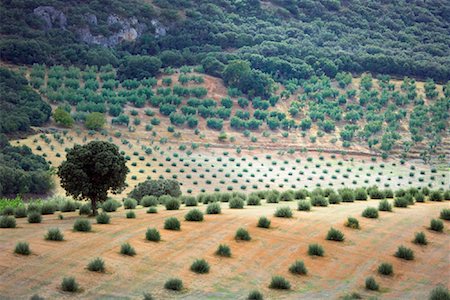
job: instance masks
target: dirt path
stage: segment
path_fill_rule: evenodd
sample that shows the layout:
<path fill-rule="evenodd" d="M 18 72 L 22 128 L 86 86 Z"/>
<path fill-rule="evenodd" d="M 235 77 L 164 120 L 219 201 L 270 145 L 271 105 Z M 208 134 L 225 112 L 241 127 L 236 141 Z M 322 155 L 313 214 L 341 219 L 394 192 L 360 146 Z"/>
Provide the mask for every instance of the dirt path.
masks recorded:
<path fill-rule="evenodd" d="M 370 294 L 385 299 L 424 299 L 432 288 L 440 282 L 450 287 L 449 255 L 450 251 L 449 225 L 447 221 L 445 232 L 440 234 L 431 232 L 426 229 L 430 219 L 437 216 L 443 207 L 449 207 L 448 202 L 419 204 L 407 209 L 397 209 L 392 213 L 381 213 L 378 221 L 359 217 L 364 207 L 377 205 L 376 200 L 331 206 L 327 208 L 314 208 L 312 212 L 295 212 L 292 219 L 271 218 L 273 228 L 268 230 L 257 228 L 256 223 L 260 215 L 272 216 L 277 206 L 288 205 L 295 209 L 295 203 L 265 204 L 259 207 L 247 207 L 242 210 L 230 210 L 224 205 L 222 215 L 206 215 L 203 223 L 182 221 L 182 229 L 179 233 L 162 229 L 164 219 L 170 216 L 177 216 L 181 220 L 189 209 L 184 207 L 178 211 L 167 211 L 161 208 L 158 214 L 146 214 L 144 209 L 136 209 L 137 219 L 126 219 L 122 210 L 112 215 L 112 225 L 93 225 L 93 233 L 76 233 L 71 230 L 73 222 L 78 216 L 74 213 L 65 213 L 65 220 L 58 220 L 57 215 L 45 216 L 42 224 L 28 224 L 25 219 L 18 219 L 18 229 L 1 229 L 0 242 L 0 299 L 28 299 L 30 295 L 37 293 L 45 298 L 90 299 L 141 299 L 143 292 L 150 292 L 158 299 L 178 298 L 197 299 L 243 299 L 251 289 L 260 289 L 267 299 L 334 299 L 346 293 L 356 291 L 362 294 L 368 294 L 363 288 L 365 277 L 373 275 L 380 284 L 382 292 Z M 75 276 L 83 289 L 83 294 L 72 295 L 58 291 L 59 285 L 64 276 Z M 289 292 L 279 292 L 268 289 L 270 277 L 279 273 L 291 282 L 293 289 Z M 185 292 L 178 294 L 168 293 L 162 288 L 166 279 L 174 276 L 180 277 L 187 288 Z M 208 275 L 197 275 L 188 270 L 195 258 L 205 258 L 212 266 Z M 85 269 L 88 262 L 98 256 L 106 260 L 107 274 L 93 274 Z M 289 274 L 288 267 L 297 259 L 303 259 L 309 271 L 309 276 L 299 277 Z M 413 249 L 417 258 L 413 261 L 403 262 L 392 255 L 401 244 Z M 43 239 L 44 234 L 51 227 L 58 227 L 65 233 L 65 242 L 50 242 Z M 19 241 L 29 241 L 33 254 L 27 258 L 12 254 L 14 246 Z M 394 278 L 382 278 L 376 275 L 376 268 L 382 261 L 394 264 Z M 345 233 L 346 241 L 342 243 L 326 241 L 325 236 L 331 225 Z M 310 258 L 306 253 L 308 245 L 315 242 L 320 243 L 325 248 L 325 256 L 321 258 Z M 252 237 L 252 242 L 238 242 L 232 240 L 237 227 L 247 227 Z M 158 227 L 163 239 L 160 243 L 147 242 L 144 238 L 147 227 Z M 431 243 L 425 247 L 420 247 L 410 243 L 416 231 L 424 231 Z M 232 249 L 232 258 L 219 258 L 213 254 L 220 243 L 227 243 Z M 129 242 L 137 251 L 136 257 L 123 257 L 118 252 L 122 242 Z M 361 221 L 362 230 L 352 230 L 342 226 L 348 216 L 356 216 Z"/>

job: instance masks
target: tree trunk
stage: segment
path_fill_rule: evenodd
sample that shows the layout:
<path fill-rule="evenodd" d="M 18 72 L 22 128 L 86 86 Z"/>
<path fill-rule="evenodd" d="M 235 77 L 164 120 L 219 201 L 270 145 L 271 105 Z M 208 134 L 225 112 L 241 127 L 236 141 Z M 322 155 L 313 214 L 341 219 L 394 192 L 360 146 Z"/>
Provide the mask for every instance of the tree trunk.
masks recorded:
<path fill-rule="evenodd" d="M 97 216 L 98 213 L 96 205 L 97 201 L 97 199 L 91 199 L 91 203 L 92 211 L 93 216 Z"/>

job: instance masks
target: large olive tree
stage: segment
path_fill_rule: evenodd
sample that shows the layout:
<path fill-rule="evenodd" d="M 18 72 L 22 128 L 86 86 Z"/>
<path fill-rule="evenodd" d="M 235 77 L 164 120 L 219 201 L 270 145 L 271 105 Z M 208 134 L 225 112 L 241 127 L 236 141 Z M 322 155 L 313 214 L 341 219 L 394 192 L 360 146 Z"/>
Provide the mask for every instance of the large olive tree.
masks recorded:
<path fill-rule="evenodd" d="M 126 186 L 125 181 L 126 175 L 129 171 L 124 157 L 120 154 L 117 146 L 108 142 L 100 141 L 93 141 L 85 145 L 75 145 L 72 149 L 68 150 L 66 159 L 60 166 L 58 170 L 58 174 L 61 179 L 61 186 L 65 189 L 67 194 L 72 196 L 76 199 L 89 199 L 91 202 L 93 216 L 97 214 L 97 203 L 105 201 L 110 190 L 113 193 L 120 193 Z"/>

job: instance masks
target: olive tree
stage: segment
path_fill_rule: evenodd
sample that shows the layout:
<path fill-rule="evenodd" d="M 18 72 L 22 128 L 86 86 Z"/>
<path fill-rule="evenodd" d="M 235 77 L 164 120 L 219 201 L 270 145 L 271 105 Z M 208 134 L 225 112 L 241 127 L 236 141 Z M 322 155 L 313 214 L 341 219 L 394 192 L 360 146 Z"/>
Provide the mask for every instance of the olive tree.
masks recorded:
<path fill-rule="evenodd" d="M 85 145 L 76 145 L 67 152 L 66 160 L 60 166 L 57 173 L 61 180 L 61 186 L 65 189 L 67 194 L 79 200 L 86 199 L 90 200 L 93 215 L 97 215 L 97 203 L 105 201 L 110 190 L 113 193 L 120 193 L 126 187 L 125 182 L 126 176 L 129 171 L 124 157 L 120 154 L 117 146 L 111 143 L 102 141 L 93 141 Z"/>

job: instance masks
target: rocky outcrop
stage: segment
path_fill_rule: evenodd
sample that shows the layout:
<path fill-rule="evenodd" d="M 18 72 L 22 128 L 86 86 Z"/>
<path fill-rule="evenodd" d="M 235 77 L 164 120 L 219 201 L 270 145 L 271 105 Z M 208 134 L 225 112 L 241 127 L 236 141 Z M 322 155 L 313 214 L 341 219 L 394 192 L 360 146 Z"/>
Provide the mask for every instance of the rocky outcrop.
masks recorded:
<path fill-rule="evenodd" d="M 67 19 L 65 15 L 62 11 L 56 9 L 52 6 L 39 6 L 33 10 L 34 15 L 35 15 L 40 18 L 44 21 L 44 30 L 48 30 L 54 28 L 56 28 L 65 29 L 67 25 Z"/>

